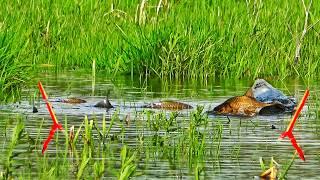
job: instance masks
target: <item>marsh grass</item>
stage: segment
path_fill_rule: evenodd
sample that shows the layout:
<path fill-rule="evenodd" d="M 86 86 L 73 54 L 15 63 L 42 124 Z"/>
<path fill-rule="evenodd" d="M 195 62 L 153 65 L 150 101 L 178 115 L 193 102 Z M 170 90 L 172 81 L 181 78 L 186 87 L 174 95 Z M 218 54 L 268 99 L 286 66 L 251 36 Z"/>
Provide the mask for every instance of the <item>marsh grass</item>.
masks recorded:
<path fill-rule="evenodd" d="M 10 140 L 4 153 L 5 153 L 5 158 L 4 158 L 2 163 L 4 172 L 3 171 L 2 178 L 7 179 L 11 179 L 13 176 L 14 170 L 19 166 L 15 164 L 15 159 L 19 156 L 25 153 L 30 153 L 35 147 L 35 142 L 33 138 L 29 136 L 29 133 L 25 131 L 25 127 L 23 121 L 21 117 L 17 117 L 18 120 L 15 124 L 14 128 L 12 129 L 11 136 L 11 140 Z M 21 145 L 22 144 L 26 144 L 27 146 L 26 150 L 20 151 L 16 151 L 17 146 Z"/>
<path fill-rule="evenodd" d="M 208 123 L 208 117 L 203 112 L 203 107 L 198 107 L 194 112 L 190 112 L 190 120 L 178 120 L 180 117 L 177 112 L 168 113 L 164 112 L 154 112 L 146 111 L 137 113 L 135 118 L 146 118 L 146 126 L 142 127 L 140 120 L 135 120 L 131 122 L 136 126 L 141 127 L 136 129 L 138 143 L 134 145 L 130 145 L 128 137 L 127 126 L 126 122 L 119 117 L 119 111 L 115 111 L 110 120 L 103 117 L 101 123 L 94 117 L 89 118 L 85 117 L 83 123 L 76 127 L 69 128 L 68 118 L 64 117 L 64 131 L 56 134 L 54 139 L 49 145 L 48 151 L 43 156 L 40 152 L 44 138 L 41 134 L 47 127 L 42 119 L 37 126 L 39 128 L 34 135 L 34 139 L 29 136 L 22 120 L 16 123 L 15 127 L 8 126 L 5 130 L 10 133 L 6 136 L 11 138 L 5 152 L 7 160 L 0 164 L 5 167 L 5 171 L 1 171 L 3 178 L 13 178 L 17 177 L 22 178 L 33 176 L 36 169 L 38 178 L 75 178 L 80 179 L 93 176 L 99 178 L 107 176 L 116 177 L 120 179 L 128 179 L 129 177 L 138 176 L 143 174 L 143 170 L 148 168 L 148 164 L 156 160 L 167 160 L 172 168 L 189 168 L 192 175 L 199 178 L 205 170 L 205 156 L 210 154 L 206 152 L 206 142 L 209 137 L 206 131 Z M 30 157 L 22 163 L 30 164 L 21 169 L 21 166 L 16 166 L 14 159 L 18 154 L 14 153 L 18 145 L 28 143 L 30 147 L 28 151 L 21 153 Z M 213 141 L 220 141 L 222 131 L 217 131 Z M 216 147 L 212 147 L 216 149 L 210 151 L 217 152 Z"/>
<path fill-rule="evenodd" d="M 43 64 L 54 65 L 56 70 L 64 68 L 70 69 L 79 68 L 91 68 L 92 60 L 96 59 L 96 70 L 104 69 L 113 74 L 123 73 L 130 75 L 156 76 L 169 79 L 180 79 L 184 78 L 206 80 L 210 77 L 248 77 L 252 78 L 266 76 L 284 78 L 289 76 L 318 77 L 320 71 L 318 61 L 320 49 L 319 36 L 320 27 L 318 22 L 320 9 L 319 3 L 313 3 L 311 7 L 308 30 L 302 43 L 300 60 L 295 65 L 294 60 L 297 41 L 303 31 L 305 14 L 301 1 L 235 1 L 231 0 L 205 1 L 176 1 L 172 0 L 164 1 L 153 0 L 147 1 L 76 1 L 59 1 L 50 2 L 32 1 L 28 2 L 14 1 L 9 2 L 1 1 L 2 16 L 0 20 L 0 32 L 3 37 L 13 37 L 8 50 L 4 44 L 1 48 L 2 52 L 1 58 L 13 56 L 19 60 L 19 64 L 32 64 L 37 66 Z"/>
<path fill-rule="evenodd" d="M 115 177 L 122 179 L 144 175 L 144 170 L 148 170 L 150 164 L 160 161 L 164 161 L 168 163 L 171 170 L 184 169 L 188 169 L 188 176 L 192 176 L 196 179 L 206 178 L 206 170 L 211 168 L 215 169 L 220 160 L 220 156 L 227 158 L 221 151 L 223 150 L 222 136 L 223 132 L 223 124 L 219 121 L 215 123 L 209 121 L 207 114 L 203 112 L 203 107 L 198 107 L 193 111 L 189 112 L 187 117 L 181 116 L 176 112 L 165 112 L 161 111 L 157 112 L 147 111 L 137 112 L 134 120 L 129 124 L 136 127 L 135 136 L 130 136 L 130 131 L 128 131 L 126 122 L 120 118 L 119 109 L 107 120 L 105 114 L 100 122 L 96 117 L 84 117 L 82 124 L 70 130 L 68 119 L 64 118 L 64 132 L 57 133 L 52 143 L 50 143 L 48 151 L 44 156 L 40 154 L 42 142 L 46 137 L 41 137 L 40 133 L 44 130 L 43 121 L 40 121 L 38 125 L 39 130 L 33 135 L 35 140 L 31 137 L 26 129 L 22 120 L 16 123 L 14 127 L 8 125 L 6 131 L 10 132 L 7 136 L 8 147 L 5 153 L 7 158 L 5 162 L 1 163 L 6 171 L 1 171 L 3 178 L 20 178 L 33 177 L 35 169 L 38 178 L 73 178 L 82 179 L 90 177 L 100 178 L 105 177 Z M 15 157 L 23 154 L 28 154 L 29 159 L 23 162 L 29 164 L 23 168 L 16 166 Z M 16 155 L 15 151 L 18 145 L 28 143 L 31 150 Z M 235 145 L 232 150 L 230 160 L 238 159 L 241 151 L 240 145 Z M 281 176 L 285 177 L 293 162 L 293 160 L 281 169 Z M 266 169 L 264 163 L 261 169 Z M 141 125 L 140 121 L 146 121 Z M 132 139 L 136 142 L 132 145 Z M 211 164 L 207 162 L 216 162 Z"/>
<path fill-rule="evenodd" d="M 60 0 L 52 2 L 32 1 L 23 3 L 15 0 L 10 2 L 0 1 L 0 9 L 2 13 L 0 20 L 0 101 L 4 102 L 19 99 L 21 87 L 29 83 L 32 70 L 41 71 L 50 67 L 57 71 L 65 69 L 92 68 L 92 88 L 95 84 L 95 75 L 103 71 L 108 76 L 114 77 L 120 74 L 131 75 L 132 79 L 139 78 L 143 81 L 157 77 L 166 81 L 179 80 L 189 80 L 206 82 L 215 78 L 245 78 L 270 77 L 280 79 L 298 76 L 304 78 L 318 78 L 320 72 L 318 60 L 320 52 L 319 34 L 320 28 L 319 17 L 320 7 L 319 3 L 313 3 L 310 9 L 307 32 L 301 42 L 300 59 L 295 63 L 294 59 L 298 41 L 304 28 L 304 22 L 305 14 L 301 1 L 286 2 L 262 1 L 235 1 L 231 0 L 205 1 L 198 2 L 192 1 L 159 0 L 111 1 L 95 1 L 91 0 L 84 2 L 68 0 L 64 1 Z"/>
<path fill-rule="evenodd" d="M 30 70 L 31 68 L 30 63 L 24 60 L 25 56 L 26 55 L 22 53 L 27 49 L 28 42 L 22 42 L 20 38 L 16 34 L 1 30 L 1 24 L 0 27 L 0 102 L 14 101 L 20 98 L 20 91 L 22 87 L 26 85 L 27 81 L 30 80 Z"/>

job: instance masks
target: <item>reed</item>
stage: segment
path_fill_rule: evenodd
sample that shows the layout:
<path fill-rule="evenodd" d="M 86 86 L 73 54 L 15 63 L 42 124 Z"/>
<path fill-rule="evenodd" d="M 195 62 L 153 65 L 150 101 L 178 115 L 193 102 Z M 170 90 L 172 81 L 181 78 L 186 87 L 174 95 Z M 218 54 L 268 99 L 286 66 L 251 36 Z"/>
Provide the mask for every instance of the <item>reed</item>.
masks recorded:
<path fill-rule="evenodd" d="M 305 10 L 301 1 L 247 1 L 219 0 L 214 2 L 210 1 L 160 1 L 156 0 L 144 1 L 95 1 L 91 0 L 84 2 L 68 0 L 64 1 L 60 0 L 52 2 L 32 1 L 23 3 L 17 0 L 9 2 L 1 1 L 2 16 L 0 22 L 0 66 L 6 67 L 5 76 L 1 74 L 3 86 L 16 87 L 3 82 L 11 82 L 12 77 L 19 77 L 15 75 L 21 73 L 19 80 L 24 80 L 26 75 L 16 67 L 9 73 L 10 69 L 2 59 L 17 59 L 14 66 L 19 67 L 24 64 L 41 65 L 53 65 L 56 70 L 82 68 L 92 68 L 92 59 L 96 59 L 96 70 L 104 70 L 113 74 L 122 73 L 130 75 L 157 76 L 168 79 L 185 78 L 203 80 L 213 77 L 275 77 L 281 78 L 291 76 L 311 77 L 318 78 L 320 72 L 318 57 L 320 52 L 319 33 L 319 3 L 313 3 L 308 10 L 307 26 L 305 26 Z M 299 60 L 295 64 L 296 49 L 299 49 Z M 301 35 L 303 31 L 303 42 Z"/>
<path fill-rule="evenodd" d="M 0 21 L 0 102 L 15 101 L 20 98 L 20 92 L 21 88 L 25 86 L 30 79 L 30 69 L 31 67 L 28 62 L 24 60 L 25 56 L 22 52 L 26 50 L 28 42 L 23 42 L 19 36 L 6 31 L 1 31 L 1 23 Z"/>

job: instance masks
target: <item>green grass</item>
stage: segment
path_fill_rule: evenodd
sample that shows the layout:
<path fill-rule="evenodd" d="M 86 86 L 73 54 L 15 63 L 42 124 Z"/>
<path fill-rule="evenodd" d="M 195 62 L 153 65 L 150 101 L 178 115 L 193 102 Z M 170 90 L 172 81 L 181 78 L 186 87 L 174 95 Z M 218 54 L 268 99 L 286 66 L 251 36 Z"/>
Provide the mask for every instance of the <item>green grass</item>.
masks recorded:
<path fill-rule="evenodd" d="M 28 42 L 26 42 L 22 39 L 17 34 L 11 33 L 5 30 L 1 29 L 1 22 L 0 24 L 0 101 L 8 101 L 18 99 L 20 95 L 20 91 L 22 87 L 26 84 L 30 77 L 30 62 L 26 61 L 26 54 L 24 54 L 28 45 Z"/>
<path fill-rule="evenodd" d="M 87 1 L 32 1 L 24 2 L 16 0 L 14 1 L 1 1 L 2 16 L 0 18 L 0 32 L 8 37 L 16 37 L 11 44 L 12 48 L 5 52 L 5 56 L 18 52 L 25 58 L 19 58 L 21 63 L 37 65 L 44 64 L 55 65 L 56 70 L 62 69 L 91 68 L 92 60 L 96 59 L 96 70 L 104 69 L 113 74 L 121 73 L 135 75 L 148 75 L 166 78 L 179 78 L 206 79 L 210 77 L 262 77 L 269 76 L 282 78 L 287 76 L 318 77 L 320 72 L 318 61 L 320 50 L 319 36 L 320 25 L 315 23 L 319 20 L 320 3 L 313 3 L 310 10 L 309 25 L 316 24 L 308 31 L 302 43 L 301 58 L 296 65 L 294 59 L 297 40 L 300 36 L 303 29 L 305 13 L 301 1 L 241 1 L 227 0 L 209 1 L 163 0 L 157 13 L 159 1 L 151 0 L 144 4 L 140 1 L 95 1 L 91 0 Z M 25 48 L 21 49 L 21 43 Z"/>

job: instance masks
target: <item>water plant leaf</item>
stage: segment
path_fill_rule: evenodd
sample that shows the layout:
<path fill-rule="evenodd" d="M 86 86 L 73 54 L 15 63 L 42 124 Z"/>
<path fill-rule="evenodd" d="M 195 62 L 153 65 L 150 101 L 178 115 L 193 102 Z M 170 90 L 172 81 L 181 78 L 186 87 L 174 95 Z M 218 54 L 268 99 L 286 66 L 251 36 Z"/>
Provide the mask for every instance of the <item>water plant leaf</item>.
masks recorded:
<path fill-rule="evenodd" d="M 259 158 L 260 167 L 262 171 L 266 171 L 264 170 L 266 169 L 264 161 L 262 157 Z"/>
<path fill-rule="evenodd" d="M 285 168 L 282 168 L 285 170 L 283 172 L 281 171 L 282 172 L 279 177 L 279 179 L 286 179 L 286 177 L 288 173 L 289 170 L 293 164 L 294 161 L 297 154 L 297 151 L 296 151 L 293 156 L 289 163 L 287 164 Z"/>
<path fill-rule="evenodd" d="M 62 126 L 63 125 L 59 124 L 54 112 L 50 103 L 48 100 L 48 97 L 42 85 L 41 81 L 39 81 L 38 84 L 39 89 L 42 95 L 43 100 L 46 102 L 46 105 L 50 115 L 53 122 L 53 126 L 52 124 L 51 129 L 47 138 L 44 142 L 43 144 L 42 153 L 43 155 L 46 150 L 57 129 L 62 130 L 63 130 Z"/>
<path fill-rule="evenodd" d="M 305 160 L 304 154 L 300 146 L 298 145 L 296 140 L 292 132 L 296 121 L 300 114 L 304 105 L 306 102 L 307 98 L 309 95 L 309 90 L 308 88 L 305 92 L 303 97 L 294 115 L 287 128 L 285 132 L 280 135 L 279 139 L 284 139 L 282 138 L 288 137 L 290 140 L 292 144 L 292 145 L 296 150 L 300 158 L 300 160 L 301 158 L 304 162 Z"/>
<path fill-rule="evenodd" d="M 121 150 L 120 156 L 121 160 L 121 168 L 120 173 L 118 179 L 120 180 L 124 180 L 129 178 L 134 172 L 136 168 L 136 165 L 134 163 L 135 157 L 136 159 L 136 152 L 134 152 L 130 157 L 126 157 L 129 155 L 129 152 L 127 148 L 127 145 L 124 145 Z"/>
<path fill-rule="evenodd" d="M 89 156 L 89 158 L 82 160 L 81 164 L 79 168 L 79 170 L 77 174 L 77 179 L 80 179 L 83 174 L 85 168 L 89 162 L 91 158 Z"/>
<path fill-rule="evenodd" d="M 272 180 L 276 180 L 277 178 L 277 168 L 274 166 L 271 167 L 267 170 L 260 174 L 260 177 L 263 178 L 269 179 Z"/>

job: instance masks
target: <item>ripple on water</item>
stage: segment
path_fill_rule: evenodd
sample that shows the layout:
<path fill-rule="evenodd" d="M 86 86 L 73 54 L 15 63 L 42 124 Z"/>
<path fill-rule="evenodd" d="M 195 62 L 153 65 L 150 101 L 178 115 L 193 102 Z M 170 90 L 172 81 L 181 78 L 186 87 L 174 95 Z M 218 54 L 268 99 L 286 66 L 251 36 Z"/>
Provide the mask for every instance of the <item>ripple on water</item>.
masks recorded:
<path fill-rule="evenodd" d="M 162 83 L 156 80 L 146 84 L 136 81 L 131 81 L 126 78 L 121 78 L 113 80 L 98 75 L 93 90 L 91 79 L 86 75 L 81 76 L 72 72 L 61 73 L 56 77 L 54 73 L 45 74 L 44 85 L 50 98 L 61 98 L 76 97 L 86 100 L 86 103 L 73 105 L 64 103 L 54 102 L 52 104 L 59 120 L 63 125 L 66 118 L 69 126 L 74 125 L 77 130 L 87 115 L 91 119 L 96 119 L 97 127 L 102 128 L 101 119 L 105 115 L 107 127 L 109 127 L 112 115 L 117 112 L 121 121 L 116 121 L 110 131 L 113 140 L 110 147 L 116 150 L 113 157 L 106 157 L 107 161 L 115 163 L 115 168 L 119 168 L 120 145 L 122 142 L 121 137 L 125 137 L 123 141 L 132 149 L 142 148 L 137 170 L 138 177 L 142 179 L 156 178 L 181 179 L 194 177 L 194 164 L 190 164 L 188 160 L 188 142 L 180 149 L 175 148 L 183 136 L 181 132 L 188 133 L 191 110 L 180 111 L 177 120 L 178 130 L 169 133 L 163 130 L 156 133 L 148 128 L 147 117 L 142 113 L 146 110 L 140 107 L 146 104 L 168 99 L 175 100 L 189 104 L 195 107 L 199 105 L 204 106 L 204 111 L 210 110 L 223 101 L 235 95 L 242 95 L 253 81 L 225 80 L 224 82 L 212 81 L 204 85 L 195 84 L 187 82 Z M 205 173 L 201 174 L 207 179 L 243 179 L 252 178 L 261 172 L 258 158 L 263 157 L 268 162 L 272 156 L 282 165 L 289 162 L 294 151 L 288 139 L 277 140 L 280 135 L 286 128 L 291 116 L 292 115 L 260 116 L 249 118 L 229 117 L 230 121 L 225 117 L 209 115 L 209 121 L 206 127 L 199 127 L 199 132 L 206 135 L 204 139 L 206 156 L 196 160 L 204 166 Z M 320 142 L 320 120 L 317 116 L 317 110 L 316 97 L 320 91 L 312 91 L 319 86 L 315 84 L 310 87 L 311 91 L 308 106 L 304 108 L 303 112 L 294 130 L 294 134 L 305 152 L 306 162 L 296 159 L 289 172 L 290 179 L 301 178 L 314 179 L 318 177 L 320 154 L 319 150 Z M 38 113 L 32 113 L 32 103 L 29 96 L 35 90 L 25 90 L 21 102 L 0 106 L 0 118 L 3 119 L 0 124 L 1 132 L 11 132 L 16 117 L 20 117 L 24 120 L 26 129 L 32 137 L 42 141 L 47 136 L 51 121 L 43 101 L 35 100 L 35 106 L 39 109 Z M 36 176 L 39 171 L 36 164 L 37 160 L 35 154 L 41 154 L 41 147 L 37 147 L 32 153 L 16 157 L 18 166 L 17 173 L 23 172 L 26 163 L 30 163 L 32 169 L 31 174 Z M 289 95 L 293 95 L 300 99 L 304 91 L 303 85 L 298 81 L 290 81 L 286 82 L 269 82 Z M 109 88 L 111 90 L 110 101 L 116 108 L 108 110 L 93 107 L 95 103 L 101 100 L 106 96 Z M 47 153 L 47 158 L 55 161 L 56 153 L 64 153 L 64 138 L 58 138 L 61 148 L 58 152 L 54 144 L 50 144 Z M 168 149 L 161 149 L 161 146 L 154 146 L 154 139 L 157 136 L 170 139 L 165 143 L 171 143 Z M 6 151 L 10 138 L 1 138 L 2 152 Z M 15 152 L 24 152 L 27 147 L 23 144 L 16 147 Z M 222 128 L 221 140 L 215 139 L 218 126 Z M 122 122 L 129 116 L 130 121 L 127 125 Z M 151 114 L 162 111 L 150 108 Z M 94 130 L 94 140 L 99 138 Z M 76 159 L 71 157 L 69 161 L 73 163 Z M 78 148 L 80 152 L 83 144 L 79 144 Z M 217 155 L 216 150 L 219 145 L 220 151 Z M 179 153 L 172 159 L 172 153 Z M 105 176 L 115 175 L 106 172 Z M 42 123 L 43 130 L 38 129 Z M 58 135 L 63 137 L 63 132 Z"/>

